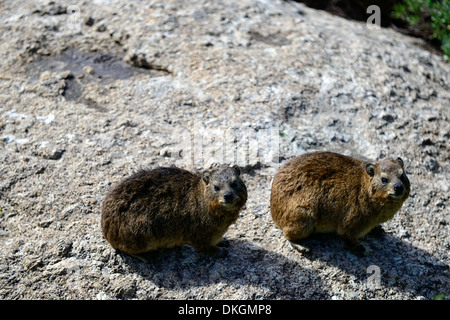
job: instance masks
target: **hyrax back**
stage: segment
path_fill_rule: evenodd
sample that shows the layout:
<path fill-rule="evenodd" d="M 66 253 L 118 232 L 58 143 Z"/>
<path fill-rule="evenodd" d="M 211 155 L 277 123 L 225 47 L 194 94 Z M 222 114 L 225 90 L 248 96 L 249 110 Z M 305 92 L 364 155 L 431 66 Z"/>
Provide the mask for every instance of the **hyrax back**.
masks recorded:
<path fill-rule="evenodd" d="M 336 232 L 344 237 L 350 245 L 354 246 L 359 238 L 366 234 L 374 227 L 392 218 L 400 208 L 410 192 L 410 184 L 403 167 L 403 162 L 400 158 L 394 159 L 389 158 L 373 163 L 365 162 L 346 156 L 330 152 L 314 152 L 301 155 L 292 159 L 282 166 L 276 174 L 272 185 L 270 205 L 273 220 L 282 230 L 287 239 L 294 242 L 307 237 L 314 232 Z"/>
<path fill-rule="evenodd" d="M 140 171 L 120 183 L 107 195 L 102 208 L 101 226 L 104 236 L 113 247 L 130 254 L 136 254 L 159 248 L 190 244 L 196 249 L 207 254 L 213 254 L 219 250 L 216 245 L 221 241 L 223 235 L 231 224 L 235 222 L 241 209 L 247 200 L 247 189 L 240 177 L 240 169 L 236 166 L 232 167 L 222 166 L 216 169 L 198 174 L 174 167 Z"/>

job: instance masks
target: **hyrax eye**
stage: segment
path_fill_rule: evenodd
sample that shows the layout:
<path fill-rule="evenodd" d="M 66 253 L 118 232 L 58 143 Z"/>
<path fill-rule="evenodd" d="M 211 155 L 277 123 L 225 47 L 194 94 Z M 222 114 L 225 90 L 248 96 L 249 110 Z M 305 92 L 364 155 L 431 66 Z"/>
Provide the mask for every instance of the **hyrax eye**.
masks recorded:
<path fill-rule="evenodd" d="M 216 191 L 220 191 L 220 187 L 216 185 L 214 187 L 215 192 Z"/>
<path fill-rule="evenodd" d="M 382 179 L 381 177 L 381 182 L 384 184 L 386 184 L 390 181 L 388 179 L 383 177 Z"/>

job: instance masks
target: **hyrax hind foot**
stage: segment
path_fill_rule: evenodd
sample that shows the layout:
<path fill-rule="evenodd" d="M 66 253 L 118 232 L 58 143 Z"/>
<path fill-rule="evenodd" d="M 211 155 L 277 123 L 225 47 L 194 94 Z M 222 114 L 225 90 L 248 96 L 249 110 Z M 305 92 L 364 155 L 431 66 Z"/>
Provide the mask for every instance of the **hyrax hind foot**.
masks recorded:
<path fill-rule="evenodd" d="M 345 241 L 345 245 L 348 250 L 356 256 L 360 257 L 367 256 L 369 255 L 369 251 L 365 248 L 365 246 L 358 242 L 353 240 L 350 240 L 346 239 Z"/>
<path fill-rule="evenodd" d="M 230 245 L 230 241 L 226 239 L 224 239 L 218 243 L 217 246 L 223 248 L 228 248 Z"/>
<path fill-rule="evenodd" d="M 194 247 L 195 249 L 202 254 L 208 256 L 216 258 L 223 258 L 227 256 L 228 256 L 228 251 L 227 249 L 216 246 L 201 247 L 195 246 Z"/>
<path fill-rule="evenodd" d="M 380 238 L 385 235 L 386 231 L 385 233 L 384 229 L 379 225 L 375 227 L 368 233 L 368 235 L 376 238 Z"/>

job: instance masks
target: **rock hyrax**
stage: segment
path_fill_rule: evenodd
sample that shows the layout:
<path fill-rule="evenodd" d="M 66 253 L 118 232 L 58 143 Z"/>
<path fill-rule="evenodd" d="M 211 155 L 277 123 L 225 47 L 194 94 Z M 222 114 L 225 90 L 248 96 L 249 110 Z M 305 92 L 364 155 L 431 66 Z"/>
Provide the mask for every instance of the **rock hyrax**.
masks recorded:
<path fill-rule="evenodd" d="M 241 209 L 247 200 L 247 189 L 240 177 L 240 171 L 239 167 L 223 166 L 200 174 L 173 167 L 139 171 L 120 183 L 107 195 L 102 208 L 101 224 L 104 236 L 113 247 L 130 254 L 137 254 L 159 248 L 190 244 L 197 250 L 203 253 L 211 255 L 221 251 L 216 245 L 221 241 L 223 235 L 231 224 L 235 222 Z"/>
<path fill-rule="evenodd" d="M 335 232 L 342 235 L 351 249 L 363 249 L 357 246 L 357 240 L 366 234 L 374 227 L 392 218 L 400 208 L 410 192 L 410 184 L 405 172 L 403 162 L 401 158 L 394 159 L 388 158 L 373 163 L 365 162 L 340 154 L 329 152 L 312 152 L 295 157 L 282 166 L 276 174 L 273 181 L 270 202 L 271 214 L 274 221 L 282 230 L 285 236 L 294 246 L 297 241 L 307 237 L 314 232 Z"/>

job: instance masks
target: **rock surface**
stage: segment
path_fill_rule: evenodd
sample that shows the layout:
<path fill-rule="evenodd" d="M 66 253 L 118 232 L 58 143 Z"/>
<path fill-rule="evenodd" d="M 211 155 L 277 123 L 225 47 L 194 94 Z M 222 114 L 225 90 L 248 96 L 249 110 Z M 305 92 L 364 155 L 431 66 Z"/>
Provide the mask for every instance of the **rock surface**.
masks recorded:
<path fill-rule="evenodd" d="M 345 20 L 294 2 L 270 0 L 214 1 L 85 1 L 78 6 L 58 1 L 5 1 L 1 3 L 0 92 L 0 299 L 431 299 L 438 295 L 449 295 L 449 253 L 450 67 L 438 56 L 422 49 L 421 42 L 387 29 L 369 30 L 364 23 Z M 201 256 L 188 246 L 146 254 L 147 262 L 116 252 L 102 237 L 100 226 L 100 207 L 109 188 L 138 169 L 174 164 L 190 170 L 207 168 L 218 162 L 241 164 L 250 197 L 237 222 L 224 235 L 229 240 L 228 257 L 217 259 Z M 412 187 L 411 195 L 397 215 L 382 226 L 384 232 L 361 239 L 370 254 L 359 258 L 346 251 L 340 238 L 328 234 L 308 239 L 313 250 L 304 255 L 292 249 L 271 220 L 269 207 L 270 181 L 279 165 L 294 155 L 313 150 L 330 150 L 372 160 L 390 156 L 403 158 Z"/>

